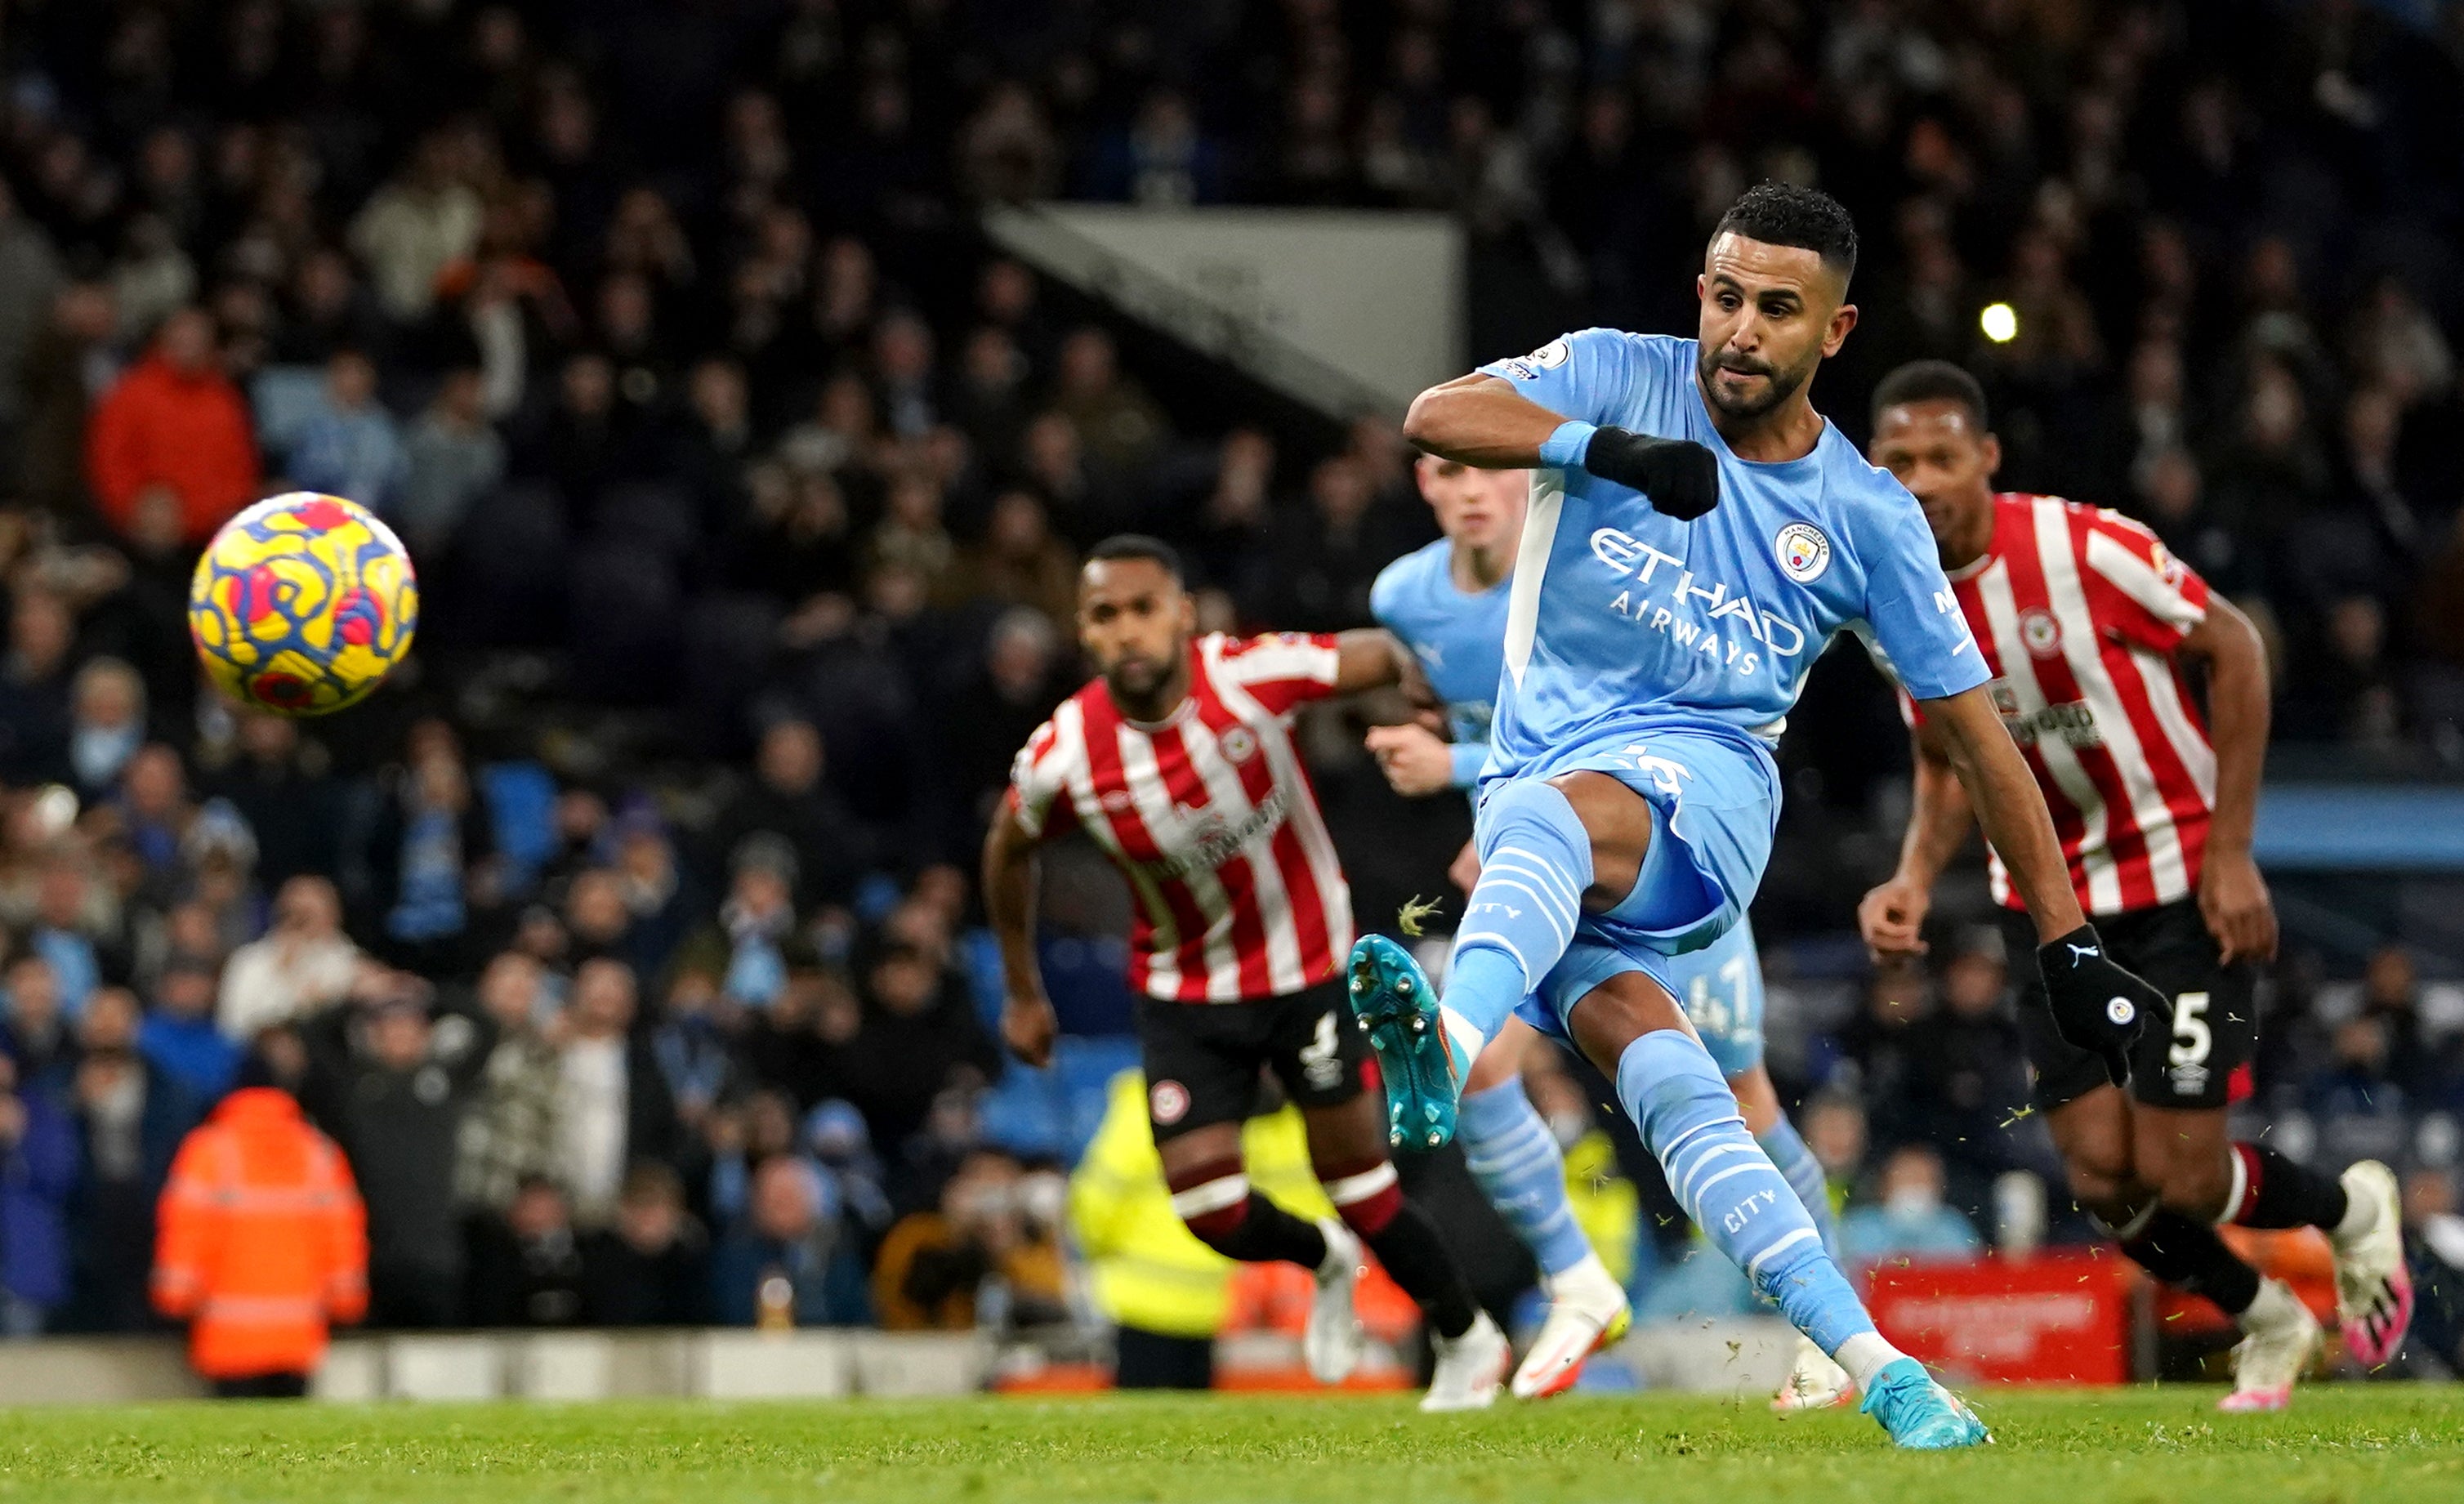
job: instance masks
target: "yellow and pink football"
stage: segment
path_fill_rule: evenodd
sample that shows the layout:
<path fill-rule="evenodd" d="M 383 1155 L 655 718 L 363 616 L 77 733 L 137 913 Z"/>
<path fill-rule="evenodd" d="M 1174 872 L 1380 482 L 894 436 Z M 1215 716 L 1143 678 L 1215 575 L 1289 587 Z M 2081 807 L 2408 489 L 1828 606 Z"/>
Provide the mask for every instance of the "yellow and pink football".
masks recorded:
<path fill-rule="evenodd" d="M 200 659 L 211 680 L 241 704 L 288 716 L 319 716 L 348 707 L 370 694 L 410 651 L 419 597 L 410 557 L 390 529 L 363 507 L 342 498 L 303 492 L 260 500 L 225 523 L 206 549 L 192 577 L 187 617 Z"/>

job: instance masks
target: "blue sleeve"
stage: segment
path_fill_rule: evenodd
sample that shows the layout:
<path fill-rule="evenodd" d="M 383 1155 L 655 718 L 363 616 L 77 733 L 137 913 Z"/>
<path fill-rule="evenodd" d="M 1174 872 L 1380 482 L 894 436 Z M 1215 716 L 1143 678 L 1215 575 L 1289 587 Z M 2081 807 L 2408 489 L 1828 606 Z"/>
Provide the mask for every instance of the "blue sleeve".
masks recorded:
<path fill-rule="evenodd" d="M 1456 742 L 1451 745 L 1452 785 L 1457 788 L 1470 788 L 1478 785 L 1490 750 L 1485 742 Z"/>
<path fill-rule="evenodd" d="M 1903 496 L 1895 506 L 1887 499 L 1878 504 L 1872 546 L 1860 549 L 1866 568 L 1865 620 L 1893 673 L 1910 696 L 1919 700 L 1945 697 L 1983 685 L 1990 678 L 1950 586 L 1941 567 L 1936 543 L 1916 502 Z"/>
<path fill-rule="evenodd" d="M 1394 610 L 1403 586 L 1402 573 L 1405 562 L 1412 556 L 1408 554 L 1392 562 L 1382 568 L 1373 582 L 1369 602 L 1373 618 L 1378 625 L 1401 637 L 1405 636 L 1394 620 Z"/>
<path fill-rule="evenodd" d="M 1567 418 L 1606 425 L 1629 407 L 1634 384 L 1655 374 L 1639 341 L 1620 331 L 1593 327 L 1564 336 L 1525 356 L 1492 362 L 1478 368 L 1480 373 L 1513 381 L 1519 393 L 1539 406 Z"/>

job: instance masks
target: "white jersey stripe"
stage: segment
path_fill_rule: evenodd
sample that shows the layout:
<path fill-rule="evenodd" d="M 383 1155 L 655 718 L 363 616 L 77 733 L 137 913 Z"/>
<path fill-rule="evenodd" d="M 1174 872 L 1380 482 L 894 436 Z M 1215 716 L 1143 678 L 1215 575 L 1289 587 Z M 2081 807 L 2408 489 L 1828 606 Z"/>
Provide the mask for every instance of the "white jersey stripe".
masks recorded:
<path fill-rule="evenodd" d="M 2207 611 L 2190 601 L 2153 567 L 2107 533 L 2090 527 L 2083 553 L 2085 564 L 2153 615 L 2186 633 L 2203 622 Z"/>
<path fill-rule="evenodd" d="M 1254 897 L 1265 942 L 1269 984 L 1275 996 L 1287 995 L 1308 985 L 1297 933 L 1292 922 L 1291 898 L 1271 851 L 1271 829 L 1241 851 L 1252 873 Z M 1191 768 L 1206 785 L 1211 806 L 1229 825 L 1241 823 L 1254 808 L 1237 771 L 1222 753 L 1219 741 L 1200 717 L 1191 716 L 1180 727 Z"/>
<path fill-rule="evenodd" d="M 1542 588 L 1563 506 L 1564 477 L 1560 470 L 1537 469 L 1531 472 L 1529 505 L 1510 589 L 1504 650 L 1505 666 L 1513 682 L 1519 687 L 1535 644 Z"/>
<path fill-rule="evenodd" d="M 2102 800 L 2073 749 L 2058 736 L 2038 738 L 2034 747 L 2049 775 L 2082 815 L 2083 827 L 2077 852 L 2087 882 L 2087 907 L 2097 915 L 2120 912 L 2123 896 L 2119 874 L 2106 843 L 2106 825 Z M 2005 681 L 2023 715 L 2042 712 L 2049 703 L 2024 647 L 2013 653 L 2007 647 L 2021 645 L 2018 613 L 2007 562 L 1998 559 L 1974 581 L 2001 657 Z"/>
<path fill-rule="evenodd" d="M 2189 893 L 2189 869 L 2179 835 L 2125 706 L 2102 658 L 2101 639 L 2079 575 L 2068 511 L 2058 499 L 2041 498 L 2035 505 L 2038 550 L 2053 611 L 2061 628 L 2061 649 L 2122 781 L 2133 821 L 2144 842 L 2158 901 L 2167 903 Z"/>
<path fill-rule="evenodd" d="M 1276 785 L 1296 791 L 1286 824 L 1299 843 L 1321 903 L 1329 947 L 1339 966 L 1355 939 L 1349 891 L 1338 855 L 1314 797 L 1302 792 L 1309 787 L 1306 773 L 1279 719 L 1269 715 L 1243 686 L 1225 677 L 1215 680 L 1219 696 L 1232 712 L 1249 725 L 1272 728 L 1259 736 Z M 1217 647 L 1210 639 L 1204 660 L 1212 667 Z"/>
<path fill-rule="evenodd" d="M 2170 662 L 2143 652 L 2133 652 L 2131 657 L 2147 692 L 2150 706 L 2168 741 L 2197 790 L 2204 805 L 2212 810 L 2216 796 L 2216 760 L 2211 743 L 2192 721 L 2181 697 L 2178 679 Z"/>
<path fill-rule="evenodd" d="M 1204 918 L 1204 930 L 1199 938 L 1206 977 L 1206 1000 L 1228 1002 L 1240 999 L 1238 955 L 1231 939 L 1232 901 L 1213 869 L 1195 866 L 1178 879 Z M 1125 721 L 1117 728 L 1116 736 L 1126 786 L 1140 816 L 1152 833 L 1173 830 L 1181 820 L 1161 773 L 1151 737 Z"/>
<path fill-rule="evenodd" d="M 1081 827 L 1121 872 L 1150 926 L 1146 991 L 1151 997 L 1167 998 L 1177 995 L 1181 978 L 1177 959 L 1181 939 L 1174 911 L 1158 886 L 1138 863 L 1129 859 L 1093 785 L 1087 747 L 1083 707 L 1075 699 L 1065 701 L 1052 718 L 1056 732 L 1072 751 L 1067 774 L 1070 796 L 1077 808 Z"/>

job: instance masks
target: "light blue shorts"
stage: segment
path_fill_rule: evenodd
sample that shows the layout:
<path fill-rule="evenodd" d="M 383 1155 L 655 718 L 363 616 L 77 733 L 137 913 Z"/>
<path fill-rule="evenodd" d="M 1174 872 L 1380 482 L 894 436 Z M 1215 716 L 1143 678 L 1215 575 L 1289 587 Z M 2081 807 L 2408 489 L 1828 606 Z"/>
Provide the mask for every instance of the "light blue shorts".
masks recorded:
<path fill-rule="evenodd" d="M 1517 1012 L 1545 1032 L 1567 1038 L 1564 1021 L 1574 1004 L 1615 975 L 1640 969 L 1685 1004 L 1699 981 L 1707 1003 L 1729 997 L 1719 970 L 1742 956 L 1751 985 L 1750 1043 L 1713 1051 L 1726 1073 L 1745 1070 L 1760 1057 L 1761 979 L 1745 917 L 1769 857 L 1782 795 L 1776 764 L 1762 742 L 1741 732 L 1688 724 L 1634 728 L 1570 746 L 1517 771 L 1515 778 L 1549 778 L 1585 769 L 1609 773 L 1646 799 L 1654 814 L 1651 850 L 1634 892 L 1613 911 L 1580 916 L 1572 945 Z M 1484 800 L 1473 836 L 1484 861 L 1496 841 Z M 1731 932 L 1741 935 L 1733 951 L 1719 944 Z M 1696 1024 L 1708 1045 L 1713 1031 Z"/>

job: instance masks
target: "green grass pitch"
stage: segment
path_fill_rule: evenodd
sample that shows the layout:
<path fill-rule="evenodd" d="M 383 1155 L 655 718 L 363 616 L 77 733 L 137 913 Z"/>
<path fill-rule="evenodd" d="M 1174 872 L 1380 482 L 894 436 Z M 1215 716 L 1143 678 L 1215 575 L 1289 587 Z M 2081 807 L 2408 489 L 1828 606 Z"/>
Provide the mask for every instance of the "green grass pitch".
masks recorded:
<path fill-rule="evenodd" d="M 1717 1504 L 1979 1501 L 1989 1504 L 2367 1504 L 2464 1499 L 2464 1387 L 2313 1386 L 2281 1417 L 2223 1417 L 2210 1410 L 2218 1390 L 2196 1388 L 1990 1395 L 1980 1408 L 1997 1431 L 1997 1446 L 1953 1456 L 1893 1453 L 1870 1421 L 1847 1412 L 1778 1421 L 1756 1401 L 1690 1397 L 1575 1398 L 1463 1417 L 1420 1417 L 1404 1399 L 1105 1398 L 813 1404 L 607 1404 L 583 1405 L 279 1406 L 258 1403 L 0 1413 L 0 1500 L 499 1501 L 1000 1500 L 1437 1504 L 1441 1501 Z"/>

